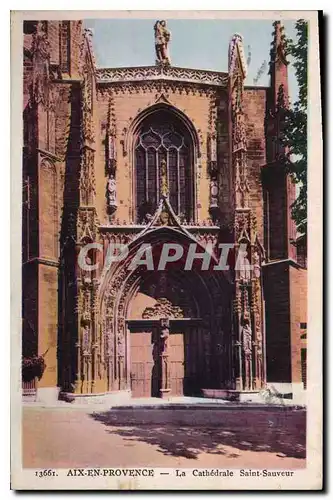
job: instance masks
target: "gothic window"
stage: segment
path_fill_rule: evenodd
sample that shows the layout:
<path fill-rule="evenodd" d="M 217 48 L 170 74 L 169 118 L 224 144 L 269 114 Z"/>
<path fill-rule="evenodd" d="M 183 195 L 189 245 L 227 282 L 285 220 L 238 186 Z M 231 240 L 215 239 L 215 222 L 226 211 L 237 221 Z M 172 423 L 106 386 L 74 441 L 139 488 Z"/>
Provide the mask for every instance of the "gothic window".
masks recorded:
<path fill-rule="evenodd" d="M 167 165 L 169 198 L 171 205 L 176 214 L 190 220 L 193 216 L 193 177 L 192 173 L 193 155 L 190 136 L 184 126 L 168 116 L 159 115 L 157 120 L 150 120 L 142 126 L 137 137 L 135 149 L 136 193 L 136 210 L 138 221 L 142 222 L 148 213 L 152 215 L 155 211 L 160 198 L 161 176 L 161 163 L 164 158 Z"/>

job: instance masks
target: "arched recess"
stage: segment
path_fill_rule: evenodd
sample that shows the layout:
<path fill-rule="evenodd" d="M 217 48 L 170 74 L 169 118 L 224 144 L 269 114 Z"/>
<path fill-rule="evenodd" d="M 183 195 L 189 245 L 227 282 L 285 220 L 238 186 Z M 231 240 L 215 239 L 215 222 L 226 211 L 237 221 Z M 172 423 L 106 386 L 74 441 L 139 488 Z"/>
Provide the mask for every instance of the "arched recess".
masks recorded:
<path fill-rule="evenodd" d="M 127 260 L 113 264 L 105 276 L 99 293 L 101 338 L 103 339 L 103 353 L 106 369 L 107 386 L 108 390 L 119 390 L 129 388 L 130 381 L 129 366 L 130 362 L 129 335 L 127 328 L 127 321 L 134 318 L 131 309 L 131 304 L 138 293 L 146 291 L 150 285 L 159 286 L 159 271 L 147 271 L 145 267 L 138 267 L 133 270 L 129 269 L 130 262 L 142 243 L 151 244 L 153 252 L 162 242 L 179 242 L 185 249 L 186 256 L 188 247 L 192 240 L 178 231 L 168 227 L 155 228 L 130 244 Z M 232 328 L 231 315 L 231 286 L 221 271 L 203 271 L 195 266 L 192 270 L 168 269 L 163 273 L 167 275 L 168 286 L 182 289 L 184 298 L 188 294 L 190 306 L 186 309 L 180 300 L 173 305 L 183 310 L 183 318 L 200 320 L 200 326 L 204 334 L 208 352 L 203 354 L 211 364 L 207 369 L 207 379 L 205 383 L 212 386 L 218 384 L 230 384 L 232 376 L 231 371 L 231 332 Z M 161 295 L 153 297 L 158 299 L 162 297 L 172 302 L 172 295 L 165 296 Z M 188 313 L 195 317 L 188 318 Z"/>
<path fill-rule="evenodd" d="M 179 129 L 188 139 L 189 150 L 188 153 L 188 159 L 184 162 L 189 166 L 190 176 L 190 193 L 188 196 L 190 199 L 191 208 L 185 216 L 197 221 L 197 191 L 196 180 L 197 160 L 201 157 L 200 143 L 197 130 L 192 122 L 185 113 L 169 103 L 159 102 L 141 111 L 132 122 L 126 133 L 124 141 L 124 152 L 129 155 L 129 160 L 131 167 L 132 189 L 132 196 L 131 205 L 133 207 L 133 220 L 140 218 L 137 208 L 137 183 L 136 154 L 138 139 L 145 126 L 149 129 L 151 125 L 154 129 L 154 123 L 161 124 L 161 122 L 168 126 L 172 126 Z M 158 203 L 158 175 L 159 163 L 163 157 L 156 155 L 156 178 L 149 179 L 149 183 L 156 183 L 157 187 L 157 193 L 155 205 Z M 182 167 L 182 163 L 179 159 L 180 150 L 176 152 L 175 147 L 175 157 L 177 153 L 177 158 L 175 168 L 178 172 L 178 179 L 182 175 L 179 171 Z M 172 205 L 178 216 L 177 204 L 176 199 Z M 178 206 L 181 209 L 182 203 L 179 199 Z M 153 212 L 156 207 L 152 207 Z M 173 149 L 173 144 L 170 150 Z"/>

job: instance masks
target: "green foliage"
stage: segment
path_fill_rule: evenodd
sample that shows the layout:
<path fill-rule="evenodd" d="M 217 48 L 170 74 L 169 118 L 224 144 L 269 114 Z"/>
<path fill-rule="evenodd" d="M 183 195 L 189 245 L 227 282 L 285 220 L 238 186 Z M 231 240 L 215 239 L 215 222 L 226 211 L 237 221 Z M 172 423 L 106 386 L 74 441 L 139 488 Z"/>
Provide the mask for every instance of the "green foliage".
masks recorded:
<path fill-rule="evenodd" d="M 308 69 L 308 25 L 306 21 L 302 20 L 298 20 L 295 25 L 296 31 L 296 40 L 286 39 L 287 51 L 293 58 L 293 64 L 299 89 L 299 94 L 298 99 L 291 108 L 286 111 L 286 123 L 284 128 L 283 141 L 288 148 L 288 153 L 287 166 L 295 181 L 299 186 L 299 194 L 292 207 L 292 215 L 296 223 L 298 231 L 303 234 L 307 234 L 307 121 Z"/>

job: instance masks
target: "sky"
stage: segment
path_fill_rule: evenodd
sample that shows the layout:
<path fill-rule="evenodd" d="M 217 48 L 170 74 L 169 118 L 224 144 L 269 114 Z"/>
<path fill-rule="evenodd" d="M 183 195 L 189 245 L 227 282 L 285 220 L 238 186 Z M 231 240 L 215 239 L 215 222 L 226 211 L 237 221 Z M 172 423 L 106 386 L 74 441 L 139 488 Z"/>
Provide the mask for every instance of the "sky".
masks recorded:
<path fill-rule="evenodd" d="M 251 52 L 251 60 L 248 67 L 247 85 L 254 85 L 253 81 L 265 60 L 267 64 L 266 69 L 257 84 L 261 86 L 269 86 L 268 68 L 270 44 L 273 39 L 273 20 L 232 20 L 210 19 L 199 20 L 190 19 L 169 19 L 166 26 L 171 32 L 171 41 L 169 45 L 169 52 L 172 66 L 220 71 L 227 72 L 228 66 L 228 46 L 233 34 L 238 33 L 242 34 L 246 60 Z M 93 30 L 93 44 L 97 67 L 149 66 L 155 64 L 155 53 L 153 25 L 155 21 L 151 19 L 85 19 L 85 27 Z M 289 92 L 292 103 L 297 99 L 298 89 L 293 66 L 289 64 Z M 294 21 L 289 20 L 283 21 L 287 37 L 295 38 Z"/>

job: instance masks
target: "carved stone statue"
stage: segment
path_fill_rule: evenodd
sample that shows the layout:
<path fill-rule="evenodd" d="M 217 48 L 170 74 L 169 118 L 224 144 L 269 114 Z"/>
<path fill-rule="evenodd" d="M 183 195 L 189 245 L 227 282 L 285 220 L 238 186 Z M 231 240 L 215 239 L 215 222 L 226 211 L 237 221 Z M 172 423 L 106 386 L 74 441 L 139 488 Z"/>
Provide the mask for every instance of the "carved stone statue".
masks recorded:
<path fill-rule="evenodd" d="M 244 364 L 244 389 L 251 389 L 252 382 L 251 371 L 252 346 L 252 333 L 250 316 L 246 311 L 243 316 L 241 329 L 242 345 L 244 356 L 243 362 Z"/>
<path fill-rule="evenodd" d="M 87 325 L 85 325 L 82 330 L 82 348 L 83 354 L 89 354 L 89 326 Z"/>
<path fill-rule="evenodd" d="M 254 274 L 255 278 L 259 278 L 261 273 L 260 261 L 260 257 L 258 251 L 256 250 L 253 255 L 253 262 Z"/>
<path fill-rule="evenodd" d="M 162 341 L 163 341 L 165 346 L 167 346 L 167 342 L 170 334 L 168 320 L 166 320 L 166 321 L 162 319 L 161 322 L 161 330 L 160 337 Z"/>
<path fill-rule="evenodd" d="M 156 22 L 154 26 L 155 37 L 156 65 L 170 65 L 170 59 L 168 53 L 168 44 L 171 38 L 171 33 L 166 27 L 166 20 L 162 20 Z"/>
<path fill-rule="evenodd" d="M 240 272 L 239 273 L 240 281 L 244 284 L 250 283 L 249 282 L 251 278 L 250 266 L 250 262 L 247 256 L 247 252 L 246 248 L 243 248 L 243 245 L 240 245 L 238 256 L 239 261 L 236 262 L 239 267 Z"/>
<path fill-rule="evenodd" d="M 248 314 L 245 314 L 243 318 L 242 334 L 243 348 L 245 354 L 250 354 L 252 350 L 252 332 L 250 324 L 250 319 Z"/>
<path fill-rule="evenodd" d="M 167 164 L 165 159 L 162 159 L 160 168 L 161 176 L 161 195 L 165 197 L 168 196 L 168 179 L 167 168 Z"/>
<path fill-rule="evenodd" d="M 211 208 L 215 208 L 218 207 L 218 183 L 216 179 L 212 179 L 210 182 L 210 206 Z"/>
<path fill-rule="evenodd" d="M 107 202 L 109 207 L 113 209 L 117 208 L 116 191 L 116 182 L 114 176 L 111 175 L 108 180 L 107 185 Z"/>

